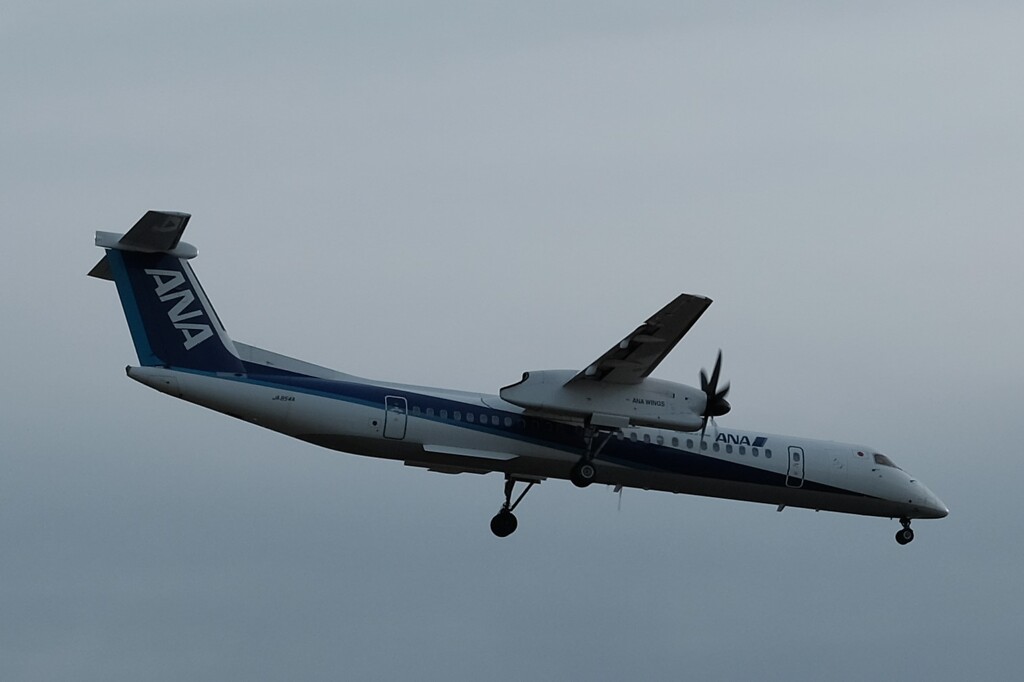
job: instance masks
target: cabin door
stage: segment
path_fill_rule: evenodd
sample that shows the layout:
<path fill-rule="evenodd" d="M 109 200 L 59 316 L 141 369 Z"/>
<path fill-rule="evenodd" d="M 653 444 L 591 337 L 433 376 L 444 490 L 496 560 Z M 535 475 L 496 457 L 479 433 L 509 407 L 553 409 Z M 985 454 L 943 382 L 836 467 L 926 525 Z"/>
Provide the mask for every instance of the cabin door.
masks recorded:
<path fill-rule="evenodd" d="M 405 397 L 399 396 L 385 396 L 385 413 L 384 438 L 401 439 L 405 438 L 407 423 L 407 401 Z"/>
<path fill-rule="evenodd" d="M 798 488 L 802 487 L 804 481 L 805 461 L 804 452 L 801 447 L 793 446 L 788 447 L 788 455 L 789 459 L 786 480 L 786 487 Z"/>

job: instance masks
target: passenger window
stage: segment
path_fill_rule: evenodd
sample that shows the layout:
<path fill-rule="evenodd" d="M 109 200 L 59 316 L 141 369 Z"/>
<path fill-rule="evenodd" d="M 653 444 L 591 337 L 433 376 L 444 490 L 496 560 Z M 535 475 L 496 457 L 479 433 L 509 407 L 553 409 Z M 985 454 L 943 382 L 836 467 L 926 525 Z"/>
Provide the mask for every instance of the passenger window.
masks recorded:
<path fill-rule="evenodd" d="M 475 417 L 473 413 L 467 413 L 466 416 L 466 421 L 470 423 L 474 423 L 475 419 Z"/>
<path fill-rule="evenodd" d="M 772 453 L 770 449 L 766 449 L 765 452 L 765 458 L 770 458 L 772 457 Z"/>
<path fill-rule="evenodd" d="M 650 443 L 651 441 L 650 435 L 648 434 L 644 434 L 643 437 L 644 442 L 646 443 Z"/>
<path fill-rule="evenodd" d="M 732 445 L 726 445 L 726 452 L 727 454 L 731 454 L 733 450 Z"/>
<path fill-rule="evenodd" d="M 426 408 L 426 416 L 433 416 L 434 414 L 434 409 L 432 408 Z"/>
<path fill-rule="evenodd" d="M 421 411 L 419 406 L 413 406 L 412 409 L 412 414 L 414 415 L 418 415 L 422 412 Z"/>
<path fill-rule="evenodd" d="M 633 442 L 637 442 L 638 438 L 638 436 L 636 432 L 635 431 L 630 433 L 630 440 Z"/>
<path fill-rule="evenodd" d="M 739 454 L 741 455 L 745 455 L 746 453 L 745 446 L 739 446 Z"/>
<path fill-rule="evenodd" d="M 801 456 L 799 452 L 792 452 L 792 458 L 794 462 L 800 462 L 801 460 Z"/>
<path fill-rule="evenodd" d="M 663 445 L 664 444 L 664 440 L 663 436 L 659 435 L 658 435 L 656 439 L 656 443 L 659 445 Z"/>
<path fill-rule="evenodd" d="M 461 412 L 459 411 L 454 411 L 453 414 L 453 419 L 457 421 L 461 421 L 462 417 Z"/>
<path fill-rule="evenodd" d="M 491 424 L 497 427 L 500 423 L 499 417 L 496 415 L 492 415 L 491 418 Z"/>
<path fill-rule="evenodd" d="M 703 450 L 707 450 L 707 442 L 702 440 L 700 444 L 700 449 Z"/>
<path fill-rule="evenodd" d="M 671 441 L 673 447 L 678 447 L 679 443 L 679 441 L 677 437 L 673 437 Z"/>
<path fill-rule="evenodd" d="M 512 425 L 512 419 L 509 417 L 505 417 L 504 420 L 504 426 L 507 427 L 511 427 Z"/>
<path fill-rule="evenodd" d="M 759 451 L 758 448 L 754 447 L 753 449 L 752 447 L 752 455 L 753 457 L 757 457 L 759 455 Z"/>
<path fill-rule="evenodd" d="M 447 419 L 448 413 L 446 412 L 448 411 L 443 409 L 439 411 L 439 416 L 443 419 Z"/>
<path fill-rule="evenodd" d="M 720 446 L 717 442 L 713 444 L 713 451 L 717 452 L 720 451 Z"/>
<path fill-rule="evenodd" d="M 686 443 L 686 447 L 692 449 L 694 445 L 692 439 L 687 439 Z"/>

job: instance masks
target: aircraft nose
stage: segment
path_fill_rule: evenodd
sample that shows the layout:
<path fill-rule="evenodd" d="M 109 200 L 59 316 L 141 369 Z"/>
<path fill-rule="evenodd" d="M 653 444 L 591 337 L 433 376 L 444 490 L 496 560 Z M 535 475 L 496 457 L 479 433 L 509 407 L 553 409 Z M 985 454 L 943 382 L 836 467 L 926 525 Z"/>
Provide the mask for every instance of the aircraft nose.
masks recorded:
<path fill-rule="evenodd" d="M 944 518 L 948 516 L 949 510 L 947 506 L 932 492 L 926 488 L 927 493 L 926 498 L 926 509 L 929 514 L 929 518 Z"/>

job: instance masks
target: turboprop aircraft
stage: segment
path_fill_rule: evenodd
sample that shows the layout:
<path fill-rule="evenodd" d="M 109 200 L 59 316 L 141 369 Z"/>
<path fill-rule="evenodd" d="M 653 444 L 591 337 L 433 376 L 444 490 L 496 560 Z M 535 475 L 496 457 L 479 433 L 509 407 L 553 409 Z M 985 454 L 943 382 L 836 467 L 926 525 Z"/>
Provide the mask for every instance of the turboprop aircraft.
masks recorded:
<path fill-rule="evenodd" d="M 157 390 L 307 442 L 348 453 L 403 461 L 408 465 L 446 473 L 503 473 L 505 501 L 490 523 L 493 534 L 505 538 L 519 525 L 513 512 L 534 485 L 550 478 L 567 479 L 580 488 L 594 483 L 759 502 L 767 504 L 900 519 L 896 540 L 903 545 L 914 539 L 910 520 L 946 517 L 947 507 L 921 482 L 871 447 L 709 426 L 709 420 L 729 413 L 728 385 L 720 386 L 721 352 L 709 377 L 701 370 L 699 388 L 649 377 L 709 306 L 711 299 L 682 293 L 584 369 L 524 372 L 520 381 L 500 389 L 499 396 L 376 381 L 345 374 L 231 339 L 188 263 L 199 251 L 180 239 L 191 215 L 185 213 L 149 211 L 125 234 L 97 232 L 95 241 L 106 253 L 89 275 L 115 282 L 140 364 L 126 367 L 127 376 Z M 525 487 L 513 501 L 517 483 Z"/>

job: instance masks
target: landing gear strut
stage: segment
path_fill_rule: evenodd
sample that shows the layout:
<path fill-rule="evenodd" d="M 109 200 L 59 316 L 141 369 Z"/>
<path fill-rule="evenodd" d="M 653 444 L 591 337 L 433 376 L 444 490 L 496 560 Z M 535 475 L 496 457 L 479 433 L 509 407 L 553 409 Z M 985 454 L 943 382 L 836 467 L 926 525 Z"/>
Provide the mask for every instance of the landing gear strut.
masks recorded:
<path fill-rule="evenodd" d="M 904 517 L 899 520 L 902 526 L 901 530 L 897 531 L 895 538 L 898 544 L 905 545 L 911 542 L 914 538 L 914 533 L 910 526 L 910 519 L 908 518 Z"/>
<path fill-rule="evenodd" d="M 534 480 L 522 481 L 527 483 L 526 487 L 512 503 L 512 497 L 517 479 L 513 478 L 511 474 L 506 474 L 504 491 L 505 499 L 501 509 L 492 519 L 490 523 L 491 531 L 498 537 L 503 538 L 509 536 L 517 529 L 518 523 L 517 519 L 512 512 L 534 485 L 540 481 Z"/>
<path fill-rule="evenodd" d="M 605 446 L 617 430 L 602 429 L 587 426 L 584 435 L 586 446 L 586 450 L 582 457 L 570 470 L 570 481 L 578 487 L 585 488 L 594 482 L 597 471 L 594 460 Z"/>

